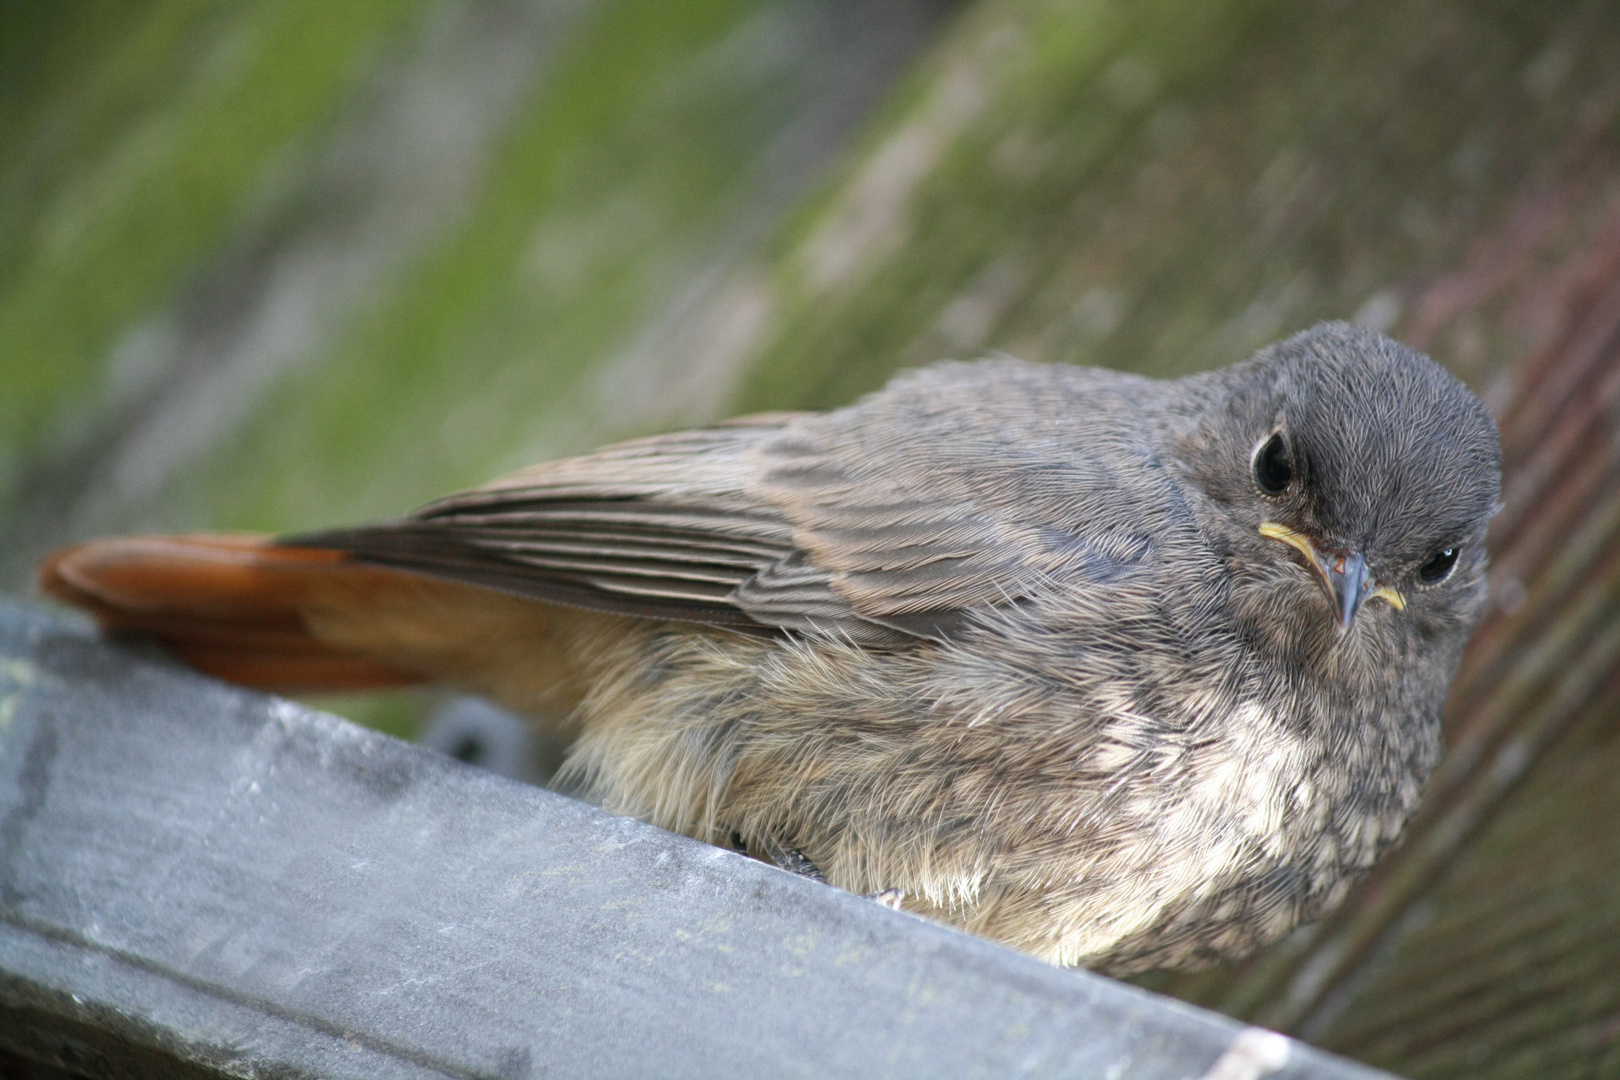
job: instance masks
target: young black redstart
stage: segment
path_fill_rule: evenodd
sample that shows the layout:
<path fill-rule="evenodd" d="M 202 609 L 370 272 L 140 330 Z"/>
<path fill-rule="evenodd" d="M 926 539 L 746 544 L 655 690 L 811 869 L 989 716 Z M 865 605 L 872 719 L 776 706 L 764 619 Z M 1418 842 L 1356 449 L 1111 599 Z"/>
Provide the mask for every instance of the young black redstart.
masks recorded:
<path fill-rule="evenodd" d="M 262 688 L 331 690 L 428 679 L 455 684 L 559 721 L 572 743 L 564 778 L 610 809 L 769 858 L 855 892 L 901 894 L 905 907 L 1051 960 L 1119 973 L 1236 958 L 1332 905 L 1399 835 L 1438 756 L 1440 706 L 1485 596 L 1485 529 L 1498 501 L 1500 448 L 1492 417 L 1462 384 L 1418 353 L 1368 331 L 1327 323 L 1226 369 L 1172 381 L 1003 360 L 930 366 L 839 412 L 770 415 L 612 446 L 587 456 L 539 465 L 384 524 L 279 540 L 212 536 L 113 539 L 61 551 L 41 568 L 47 590 L 95 612 L 109 629 L 151 632 L 198 668 Z"/>

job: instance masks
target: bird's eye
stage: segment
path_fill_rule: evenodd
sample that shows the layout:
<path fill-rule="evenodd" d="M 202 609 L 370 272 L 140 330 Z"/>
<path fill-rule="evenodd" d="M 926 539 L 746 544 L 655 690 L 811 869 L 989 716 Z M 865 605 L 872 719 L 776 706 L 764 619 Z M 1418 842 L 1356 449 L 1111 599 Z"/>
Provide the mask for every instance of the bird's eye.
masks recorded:
<path fill-rule="evenodd" d="M 1287 489 L 1293 478 L 1294 468 L 1287 442 L 1279 431 L 1273 434 L 1255 452 L 1253 463 L 1254 478 L 1261 491 L 1270 495 L 1280 495 Z"/>
<path fill-rule="evenodd" d="M 1459 547 L 1447 547 L 1434 552 L 1418 567 L 1418 578 L 1423 585 L 1437 585 L 1449 577 L 1455 566 L 1460 552 Z"/>

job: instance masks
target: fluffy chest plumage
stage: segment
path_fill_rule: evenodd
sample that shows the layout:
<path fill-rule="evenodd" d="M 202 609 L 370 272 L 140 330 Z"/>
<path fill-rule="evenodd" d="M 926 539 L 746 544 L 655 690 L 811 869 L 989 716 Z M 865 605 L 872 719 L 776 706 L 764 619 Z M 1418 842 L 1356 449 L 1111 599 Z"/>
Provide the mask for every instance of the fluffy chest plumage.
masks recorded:
<path fill-rule="evenodd" d="M 1394 752 L 1383 734 L 1388 716 L 1334 713 L 1336 695 L 1270 678 L 1231 624 L 1205 616 L 1196 634 L 1182 626 L 1188 601 L 1131 609 L 1135 574 L 1120 572 L 1052 602 L 1085 609 L 1088 620 L 1054 619 L 1051 604 L 1006 612 L 953 642 L 878 651 L 830 636 L 763 641 L 669 625 L 605 645 L 597 663 L 657 674 L 587 698 L 572 774 L 607 805 L 715 843 L 740 839 L 751 851 L 788 846 L 809 858 L 833 883 L 862 894 L 901 888 L 910 908 L 1052 959 L 1119 971 L 1235 955 L 1279 934 L 1333 897 L 1399 830 L 1433 755 L 1412 761 Z M 1013 634 L 1023 647 L 998 647 L 990 637 Z"/>

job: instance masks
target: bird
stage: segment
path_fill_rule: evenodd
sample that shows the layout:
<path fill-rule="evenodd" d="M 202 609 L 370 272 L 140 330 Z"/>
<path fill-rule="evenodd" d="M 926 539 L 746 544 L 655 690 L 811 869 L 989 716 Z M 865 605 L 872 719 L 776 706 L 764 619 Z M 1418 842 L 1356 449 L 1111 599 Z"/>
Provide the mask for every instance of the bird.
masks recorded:
<path fill-rule="evenodd" d="M 1224 368 L 1173 379 L 999 357 L 918 367 L 842 410 L 759 414 L 530 467 L 384 523 L 280 537 L 208 534 L 100 539 L 55 552 L 39 568 L 44 592 L 93 612 L 108 632 L 149 634 L 197 669 L 260 689 L 326 692 L 431 681 L 461 688 L 540 719 L 570 745 L 558 782 L 598 805 L 906 909 L 1052 962 L 1116 975 L 1237 960 L 1333 907 L 1400 835 L 1438 758 L 1446 690 L 1487 597 L 1486 529 L 1500 499 L 1500 440 L 1491 414 L 1464 384 L 1419 352 L 1365 328 L 1323 322 Z"/>

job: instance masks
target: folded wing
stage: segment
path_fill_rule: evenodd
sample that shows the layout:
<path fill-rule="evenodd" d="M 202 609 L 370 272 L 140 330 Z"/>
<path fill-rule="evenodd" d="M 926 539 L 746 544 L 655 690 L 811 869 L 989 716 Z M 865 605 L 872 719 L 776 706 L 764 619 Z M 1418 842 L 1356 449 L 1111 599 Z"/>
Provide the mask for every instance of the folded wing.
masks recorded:
<path fill-rule="evenodd" d="M 1089 510 L 1114 480 L 1084 455 L 1048 455 L 1049 445 L 1024 438 L 1031 411 L 1066 407 L 1062 374 L 1025 365 L 987 363 L 921 371 L 849 409 L 829 414 L 773 414 L 717 427 L 619 443 L 587 456 L 546 463 L 428 505 L 398 522 L 285 538 L 285 545 L 345 551 L 360 560 L 554 603 L 613 613 L 708 623 L 750 633 L 823 632 L 871 643 L 951 636 L 976 612 L 1021 602 L 1065 576 L 1140 557 L 1143 541 Z"/>

